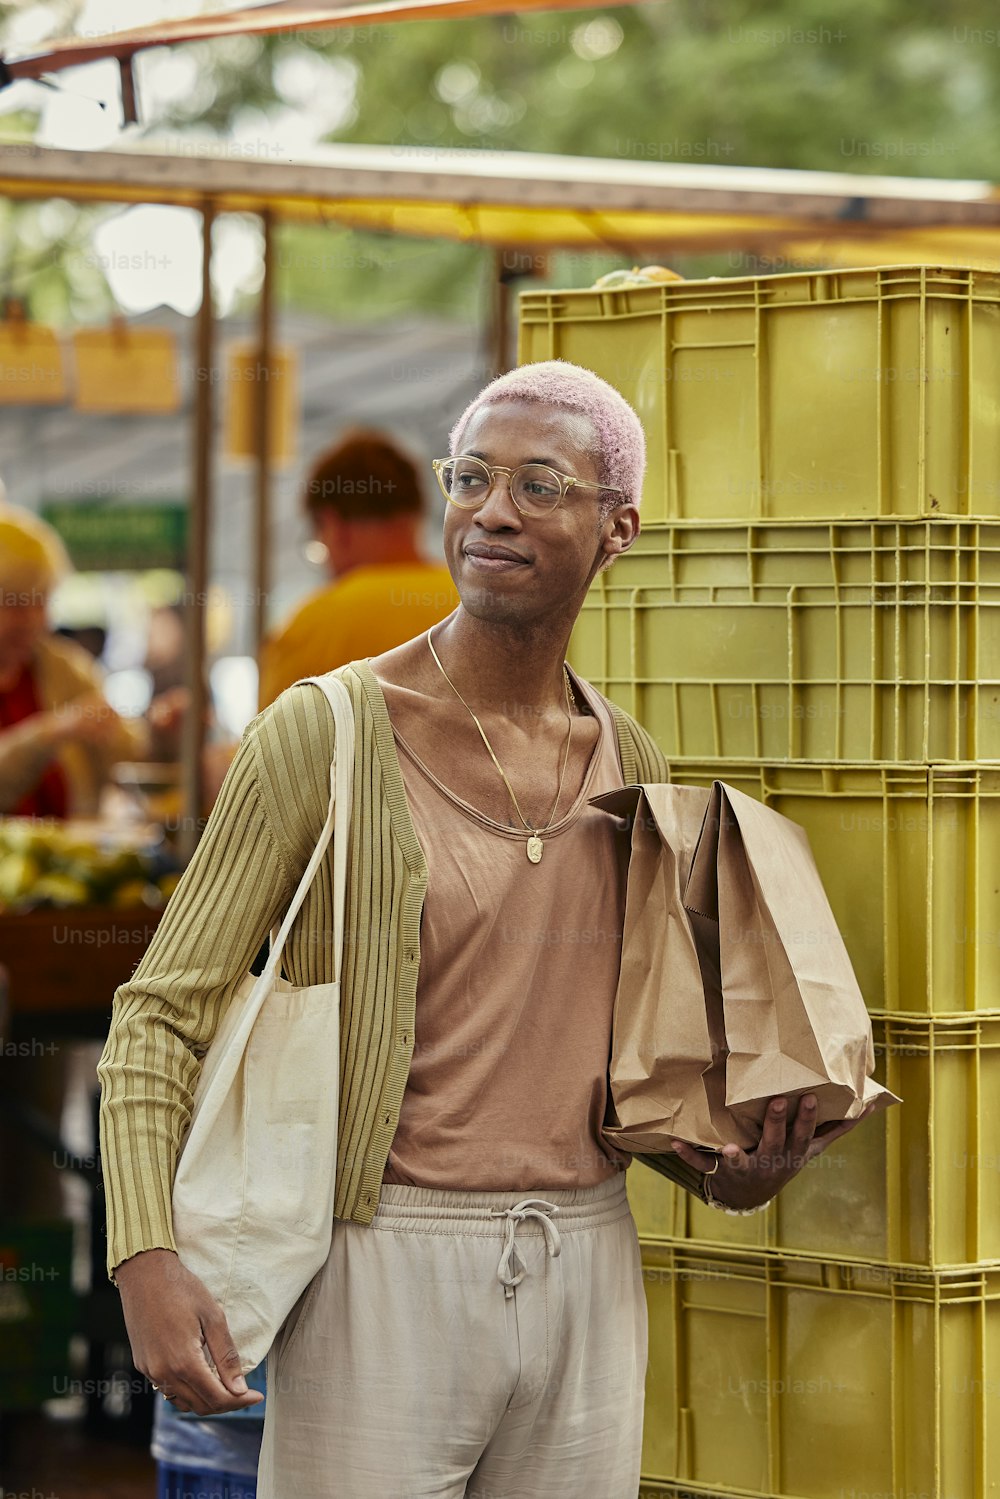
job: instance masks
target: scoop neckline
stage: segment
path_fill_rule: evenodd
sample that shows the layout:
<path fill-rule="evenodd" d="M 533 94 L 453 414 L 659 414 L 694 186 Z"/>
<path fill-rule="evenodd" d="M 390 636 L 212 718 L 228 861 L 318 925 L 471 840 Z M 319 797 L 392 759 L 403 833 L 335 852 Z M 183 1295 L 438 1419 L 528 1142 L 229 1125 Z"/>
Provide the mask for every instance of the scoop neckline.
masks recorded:
<path fill-rule="evenodd" d="M 514 828 L 499 823 L 471 805 L 442 783 L 400 733 L 392 722 L 386 702 L 386 712 L 394 743 L 438 791 L 454 806 L 474 822 L 508 838 L 523 842 L 530 831 L 524 827 Z M 576 821 L 586 799 L 596 768 L 607 726 L 590 695 L 590 690 L 566 662 L 574 686 L 598 723 L 599 735 L 593 749 L 580 792 L 563 817 L 547 828 L 541 836 L 547 839 L 556 836 Z"/>

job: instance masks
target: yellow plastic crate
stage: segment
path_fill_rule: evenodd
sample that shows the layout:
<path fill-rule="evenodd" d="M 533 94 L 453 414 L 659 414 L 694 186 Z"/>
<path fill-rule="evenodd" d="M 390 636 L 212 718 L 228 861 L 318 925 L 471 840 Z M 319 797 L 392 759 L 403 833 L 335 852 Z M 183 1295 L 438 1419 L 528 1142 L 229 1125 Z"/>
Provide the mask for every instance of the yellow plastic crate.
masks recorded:
<path fill-rule="evenodd" d="M 902 1104 L 872 1118 L 829 1148 L 789 1183 L 766 1212 L 750 1217 L 733 1217 L 703 1205 L 656 1172 L 636 1161 L 626 1174 L 629 1198 L 642 1241 L 738 1247 L 768 1255 L 788 1254 L 930 1269 L 988 1265 L 1000 1268 L 1000 1016 L 948 1020 L 904 1020 L 894 1015 L 873 1017 L 878 1079 L 903 1099 Z"/>
<path fill-rule="evenodd" d="M 939 1277 L 822 1262 L 647 1248 L 643 1257 L 650 1330 L 641 1492 L 763 1496 L 772 1499 L 974 1499 L 1000 1494 L 1000 1274 L 986 1271 Z"/>
<path fill-rule="evenodd" d="M 571 663 L 599 689 L 635 713 L 669 756 L 727 758 L 900 761 L 1000 759 L 1000 524 L 985 522 L 879 522 L 694 526 L 683 522 L 642 532 L 634 547 L 594 581 L 571 636 Z"/>
<path fill-rule="evenodd" d="M 1000 766 L 950 765 L 764 765 L 756 762 L 667 760 L 670 781 L 704 787 L 721 778 L 803 826 L 869 1009 L 914 1015 L 951 1015 L 1000 1010 L 1000 907 L 996 875 L 1000 864 Z"/>
<path fill-rule="evenodd" d="M 561 357 L 595 370 L 632 402 L 645 426 L 649 457 L 643 504 L 646 520 L 774 517 L 791 518 L 1000 514 L 1000 275 L 993 271 L 899 266 L 682 282 L 634 289 L 528 292 L 520 294 L 519 364 Z"/>

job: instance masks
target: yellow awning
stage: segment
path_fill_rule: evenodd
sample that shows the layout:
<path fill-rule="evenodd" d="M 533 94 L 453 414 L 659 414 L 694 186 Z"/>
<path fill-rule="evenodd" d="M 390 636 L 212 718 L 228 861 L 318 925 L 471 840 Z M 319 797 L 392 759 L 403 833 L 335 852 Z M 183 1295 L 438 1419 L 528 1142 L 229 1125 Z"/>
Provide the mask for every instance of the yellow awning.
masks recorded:
<path fill-rule="evenodd" d="M 259 150 L 242 156 L 235 142 L 216 155 L 188 136 L 166 143 L 89 153 L 14 145 L 0 146 L 0 194 L 13 198 L 63 197 L 81 202 L 158 203 L 199 207 L 211 200 L 218 212 L 268 210 L 285 219 L 506 247 L 611 249 L 630 262 L 694 252 L 739 250 L 767 257 L 775 270 L 805 265 L 917 264 L 1000 266 L 1000 193 L 991 183 L 567 157 L 515 152 L 340 144 L 322 147 L 303 160 L 263 159 Z"/>

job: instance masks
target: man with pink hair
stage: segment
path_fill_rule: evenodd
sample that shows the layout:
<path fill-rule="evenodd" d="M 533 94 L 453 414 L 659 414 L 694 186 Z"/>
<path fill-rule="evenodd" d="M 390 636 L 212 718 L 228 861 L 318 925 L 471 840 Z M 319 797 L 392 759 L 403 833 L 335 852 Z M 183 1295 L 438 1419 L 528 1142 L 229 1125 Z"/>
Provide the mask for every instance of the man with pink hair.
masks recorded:
<path fill-rule="evenodd" d="M 337 1203 L 330 1257 L 290 1316 L 267 1359 L 268 1398 L 258 1486 L 259 1499 L 634 1499 L 639 1483 L 648 1325 L 636 1228 L 624 1189 L 629 1157 L 604 1138 L 612 1013 L 619 972 L 628 842 L 623 825 L 591 805 L 591 798 L 629 782 L 665 780 L 666 762 L 644 729 L 569 668 L 564 653 L 591 582 L 637 540 L 645 446 L 639 420 L 621 396 L 591 372 L 556 360 L 514 371 L 487 386 L 454 426 L 450 454 L 433 465 L 445 497 L 444 554 L 462 603 L 440 624 L 397 648 L 346 668 L 359 737 L 343 991 Z M 143 1160 L 123 1170 L 124 1141 L 142 1140 L 153 1095 L 167 1108 L 161 1135 L 189 1108 L 190 1093 L 170 1086 L 170 1031 L 190 1089 L 190 1052 L 210 1042 L 220 995 L 231 994 L 322 826 L 333 732 L 307 684 L 290 688 L 251 725 L 198 852 L 161 924 L 155 965 L 145 959 L 127 992 L 133 1035 L 148 1002 L 158 1042 L 149 1090 L 123 1106 L 127 1048 L 111 1039 L 102 1067 L 129 1131 L 109 1112 L 104 1154 L 111 1216 L 111 1250 L 137 1364 L 179 1408 L 209 1413 L 250 1404 L 228 1328 L 204 1286 L 178 1263 L 154 1193 L 141 1191 Z M 712 1176 L 713 1199 L 737 1211 L 760 1207 L 849 1124 L 815 1136 L 815 1099 L 772 1101 L 758 1153 L 727 1145 Z M 323 893 L 301 909 L 301 939 L 285 951 L 294 984 L 330 982 Z M 681 1144 L 657 1165 L 699 1196 L 715 1158 Z M 126 1234 L 117 1219 L 146 1213 Z"/>
<path fill-rule="evenodd" d="M 602 485 L 608 489 L 597 510 L 602 523 L 613 510 L 626 503 L 639 509 L 646 458 L 645 434 L 635 411 L 616 390 L 592 371 L 560 359 L 523 366 L 497 377 L 471 402 L 450 432 L 450 454 L 462 451 L 463 439 L 472 419 L 485 407 L 510 402 L 546 403 L 589 419 L 593 434 L 593 449 Z M 601 570 L 613 564 L 614 555 L 604 559 Z"/>

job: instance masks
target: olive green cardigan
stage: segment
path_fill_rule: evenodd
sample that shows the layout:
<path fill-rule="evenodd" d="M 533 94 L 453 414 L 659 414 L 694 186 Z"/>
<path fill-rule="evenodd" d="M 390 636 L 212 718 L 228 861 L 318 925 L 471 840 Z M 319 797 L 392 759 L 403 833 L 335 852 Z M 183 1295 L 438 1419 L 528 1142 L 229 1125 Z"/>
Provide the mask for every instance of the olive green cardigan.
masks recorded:
<path fill-rule="evenodd" d="M 334 729 L 326 697 L 307 684 L 288 689 L 248 726 L 200 843 L 134 976 L 116 991 L 110 1031 L 98 1069 L 102 1085 L 100 1132 L 108 1218 L 108 1271 L 145 1248 L 172 1247 L 171 1188 L 178 1150 L 188 1124 L 200 1064 L 234 992 L 292 895 L 326 818 Z M 382 1175 L 399 1116 L 413 1048 L 420 924 L 428 873 L 410 816 L 387 708 L 377 680 L 364 660 L 339 669 L 353 699 L 356 727 L 353 814 L 341 996 L 340 1106 L 335 1216 L 369 1224 L 378 1205 Z M 332 850 L 318 871 L 285 948 L 284 969 L 293 984 L 332 982 Z M 666 763 L 647 732 L 612 704 L 625 783 L 666 780 Z M 700 1191 L 701 1175 L 670 1154 L 649 1162 L 691 1191 Z"/>

